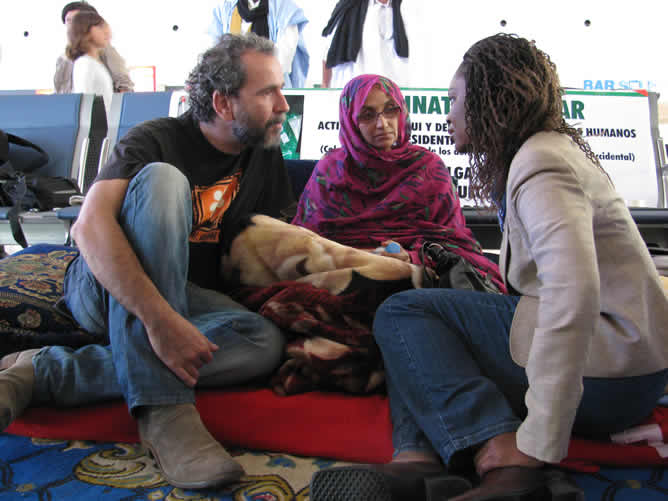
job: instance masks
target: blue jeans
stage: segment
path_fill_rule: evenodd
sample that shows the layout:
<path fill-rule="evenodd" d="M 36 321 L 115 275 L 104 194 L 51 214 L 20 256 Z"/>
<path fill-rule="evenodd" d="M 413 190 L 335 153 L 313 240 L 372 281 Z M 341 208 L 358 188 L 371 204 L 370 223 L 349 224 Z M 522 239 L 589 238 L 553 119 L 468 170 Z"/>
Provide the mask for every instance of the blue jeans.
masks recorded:
<path fill-rule="evenodd" d="M 379 307 L 374 322 L 374 334 L 384 358 L 393 427 L 394 455 L 407 451 L 436 451 L 447 465 L 455 452 L 480 444 L 501 433 L 516 431 L 527 413 L 524 397 L 529 385 L 525 370 L 513 362 L 509 348 L 509 331 L 519 297 L 449 289 L 420 289 L 405 291 L 392 296 Z M 593 436 L 617 432 L 637 424 L 652 412 L 668 381 L 668 369 L 651 375 L 622 378 L 583 378 L 584 393 L 576 415 L 573 431 L 578 435 Z"/>
<path fill-rule="evenodd" d="M 213 360 L 200 369 L 199 387 L 237 384 L 270 373 L 280 362 L 284 344 L 283 335 L 275 325 L 218 292 L 201 288 L 187 281 L 189 253 L 189 239 L 192 223 L 192 207 L 189 183 L 183 174 L 172 166 L 164 163 L 154 163 L 146 166 L 130 181 L 120 214 L 120 224 L 144 270 L 173 309 L 194 324 L 203 334 L 220 347 L 213 355 Z M 61 405 L 77 405 L 124 396 L 130 409 L 145 405 L 167 405 L 194 402 L 194 391 L 173 373 L 155 354 L 151 347 L 143 324 L 104 289 L 91 272 L 82 256 L 78 256 L 69 266 L 65 279 L 65 301 L 73 316 L 83 328 L 95 333 L 109 333 L 110 346 L 91 345 L 75 350 L 62 347 L 51 347 L 41 350 L 34 358 L 36 380 L 33 402 Z"/>

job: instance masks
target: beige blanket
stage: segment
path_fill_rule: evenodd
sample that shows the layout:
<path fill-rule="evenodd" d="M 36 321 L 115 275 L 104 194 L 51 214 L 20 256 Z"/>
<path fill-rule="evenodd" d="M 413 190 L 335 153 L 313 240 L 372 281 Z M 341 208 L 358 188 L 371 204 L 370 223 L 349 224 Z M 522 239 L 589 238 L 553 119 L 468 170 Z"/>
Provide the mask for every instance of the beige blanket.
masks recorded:
<path fill-rule="evenodd" d="M 232 242 L 229 254 L 222 257 L 222 272 L 225 280 L 237 281 L 240 285 L 255 286 L 267 286 L 283 281 L 290 280 L 308 283 L 337 295 L 349 288 L 357 274 L 370 285 L 374 282 L 383 285 L 388 283 L 406 281 L 407 287 L 420 287 L 422 282 L 422 271 L 421 267 L 393 258 L 380 256 L 367 251 L 345 246 L 324 238 L 309 230 L 263 215 L 256 215 L 251 218 L 251 223 Z"/>
<path fill-rule="evenodd" d="M 284 395 L 319 389 L 331 389 L 356 393 L 368 393 L 383 387 L 384 375 L 381 356 L 372 334 L 373 317 L 378 306 L 384 299 L 395 292 L 421 286 L 423 270 L 419 266 L 339 244 L 321 237 L 311 231 L 257 214 L 232 242 L 229 253 L 222 257 L 223 276 L 232 296 L 243 304 L 274 322 L 288 335 L 284 362 L 272 377 L 272 387 L 276 393 Z"/>

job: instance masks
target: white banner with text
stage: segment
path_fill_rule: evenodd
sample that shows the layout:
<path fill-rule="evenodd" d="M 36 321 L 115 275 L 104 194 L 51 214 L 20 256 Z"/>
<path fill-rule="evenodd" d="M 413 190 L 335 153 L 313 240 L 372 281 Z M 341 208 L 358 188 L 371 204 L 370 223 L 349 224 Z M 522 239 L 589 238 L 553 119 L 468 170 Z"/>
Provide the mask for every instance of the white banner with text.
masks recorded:
<path fill-rule="evenodd" d="M 657 207 L 659 191 L 653 141 L 651 133 L 649 99 L 644 92 L 613 91 L 609 92 L 581 91 L 567 91 L 563 98 L 563 115 L 569 124 L 579 129 L 612 179 L 618 191 L 630 206 Z M 282 133 L 282 150 L 285 158 L 319 159 L 328 151 L 339 146 L 338 102 L 341 90 L 324 89 L 286 89 L 284 92 L 291 108 Z M 447 133 L 446 116 L 449 111 L 448 89 L 402 89 L 411 116 L 412 130 L 411 141 L 439 154 L 457 182 L 462 205 L 472 205 L 468 185 L 470 170 L 467 156 L 455 152 L 451 137 Z"/>

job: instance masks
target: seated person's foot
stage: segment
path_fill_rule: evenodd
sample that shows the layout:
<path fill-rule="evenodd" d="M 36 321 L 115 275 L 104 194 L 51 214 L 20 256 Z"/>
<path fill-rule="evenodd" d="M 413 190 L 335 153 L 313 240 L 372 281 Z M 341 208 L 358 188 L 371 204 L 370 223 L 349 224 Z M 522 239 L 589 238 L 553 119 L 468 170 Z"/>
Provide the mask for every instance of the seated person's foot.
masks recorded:
<path fill-rule="evenodd" d="M 354 500 L 397 501 L 444 500 L 471 489 L 471 483 L 464 478 L 448 474 L 445 468 L 439 463 L 420 461 L 413 462 L 393 462 L 385 464 L 364 464 L 329 468 L 316 472 L 312 477 L 310 485 L 310 501 L 345 501 Z"/>
<path fill-rule="evenodd" d="M 0 431 L 4 430 L 14 420 L 21 415 L 32 399 L 34 380 L 34 370 L 32 360 L 34 355 L 40 349 L 32 349 L 7 355 L 0 360 Z"/>
<path fill-rule="evenodd" d="M 479 486 L 459 496 L 451 498 L 451 501 L 513 501 L 517 500 L 528 501 L 550 501 L 552 497 L 548 485 L 548 478 L 542 468 L 536 468 L 520 466 L 509 466 L 494 469 L 487 472 L 483 475 Z"/>
<path fill-rule="evenodd" d="M 151 453 L 166 480 L 173 486 L 190 489 L 204 488 L 237 481 L 244 473 L 243 469 L 214 438 L 205 427 L 194 404 L 180 404 L 178 405 L 152 406 L 141 407 L 137 411 L 138 427 L 142 445 Z"/>

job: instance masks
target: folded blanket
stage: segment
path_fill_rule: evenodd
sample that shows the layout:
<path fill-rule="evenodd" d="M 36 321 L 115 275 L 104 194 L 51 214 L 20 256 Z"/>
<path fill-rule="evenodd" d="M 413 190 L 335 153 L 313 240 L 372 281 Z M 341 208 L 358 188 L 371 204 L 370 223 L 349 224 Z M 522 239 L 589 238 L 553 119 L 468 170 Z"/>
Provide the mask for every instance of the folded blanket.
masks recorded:
<path fill-rule="evenodd" d="M 262 215 L 254 215 L 246 222 L 232 242 L 228 252 L 222 256 L 222 273 L 230 294 L 238 301 L 271 320 L 290 335 L 286 348 L 286 360 L 272 378 L 272 387 L 277 394 L 285 395 L 320 389 L 342 390 L 354 393 L 368 393 L 380 389 L 384 380 L 381 356 L 373 338 L 371 328 L 375 311 L 383 300 L 398 291 L 420 286 L 422 282 L 422 268 L 416 265 L 339 244 L 324 238 L 309 230 Z"/>
<path fill-rule="evenodd" d="M 374 311 L 384 296 L 376 294 L 362 294 L 358 291 L 339 295 L 306 283 L 294 282 L 281 282 L 268 287 L 244 287 L 232 294 L 235 299 L 275 323 L 289 336 L 286 346 L 286 360 L 272 377 L 271 384 L 275 393 L 282 395 L 294 394 L 319 389 L 341 390 L 352 393 L 368 393 L 379 389 L 384 381 L 381 356 L 371 331 Z"/>
<path fill-rule="evenodd" d="M 632 466 L 668 465 L 668 407 L 657 406 L 650 417 L 642 424 L 611 436 L 611 442 L 585 439 L 573 436 L 570 441 L 567 458 L 559 464 L 565 468 L 577 471 L 590 472 L 595 472 L 599 470 L 601 465 Z"/>
<path fill-rule="evenodd" d="M 254 215 L 245 223 L 243 228 L 231 243 L 229 251 L 222 255 L 222 270 L 224 281 L 243 285 L 268 286 L 281 281 L 292 280 L 311 284 L 337 294 L 362 288 L 387 290 L 388 292 L 422 286 L 422 268 L 400 260 L 377 255 L 370 252 L 339 244 L 322 237 L 311 231 L 264 215 Z"/>
<path fill-rule="evenodd" d="M 661 406 L 655 408 L 651 416 L 646 423 L 639 426 L 633 427 L 622 432 L 611 435 L 612 442 L 622 444 L 626 444 L 647 443 L 652 446 L 656 445 L 660 446 L 665 453 L 662 457 L 668 457 L 668 449 L 665 444 L 668 440 L 668 408 Z"/>

